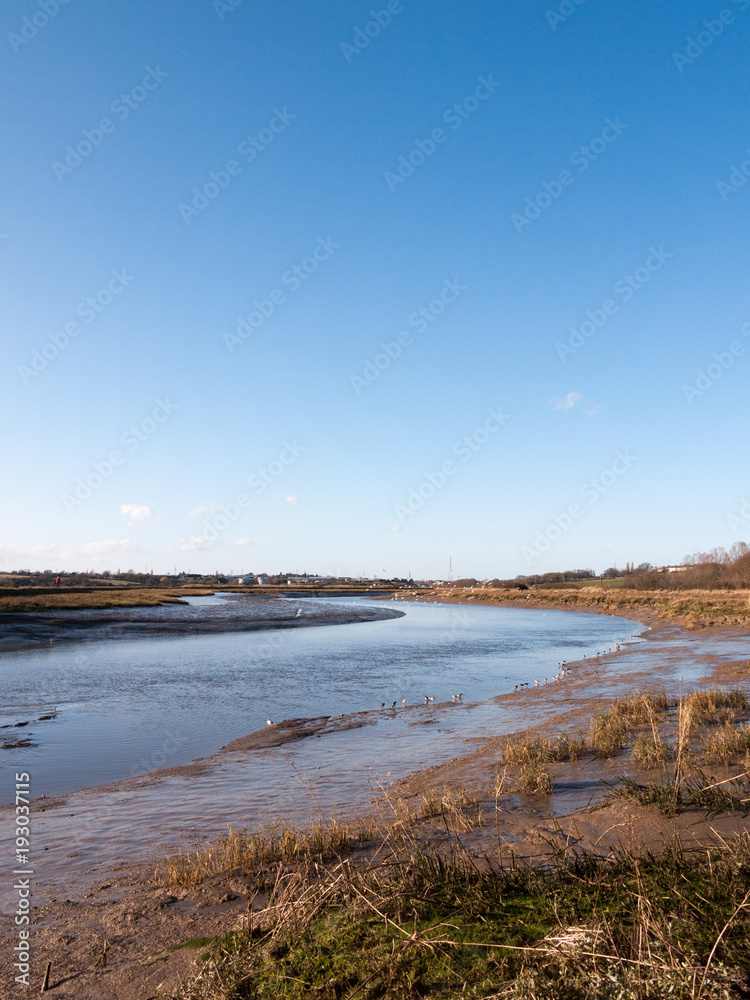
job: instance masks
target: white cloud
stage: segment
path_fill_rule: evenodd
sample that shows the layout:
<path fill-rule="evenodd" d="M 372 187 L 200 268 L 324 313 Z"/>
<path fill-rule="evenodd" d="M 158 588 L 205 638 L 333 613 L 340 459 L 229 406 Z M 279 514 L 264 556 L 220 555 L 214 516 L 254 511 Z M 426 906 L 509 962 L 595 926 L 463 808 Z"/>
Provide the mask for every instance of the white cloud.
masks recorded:
<path fill-rule="evenodd" d="M 77 547 L 80 553 L 85 555 L 96 556 L 114 554 L 129 554 L 135 552 L 134 545 L 128 540 L 106 540 L 104 541 L 90 542 Z"/>
<path fill-rule="evenodd" d="M 298 505 L 300 501 L 298 500 L 300 499 L 295 496 L 288 496 L 285 498 L 285 502 L 286 502 L 293 505 Z"/>
<path fill-rule="evenodd" d="M 255 543 L 250 539 L 244 538 L 239 538 L 233 543 L 239 546 L 247 546 Z"/>
<path fill-rule="evenodd" d="M 199 535 L 191 538 L 181 538 L 181 551 L 197 551 L 209 549 L 213 546 L 213 542 L 210 541 L 203 536 Z"/>
<path fill-rule="evenodd" d="M 120 508 L 122 514 L 129 517 L 134 522 L 146 520 L 153 516 L 153 511 L 149 506 L 129 504 L 123 504 Z"/>
<path fill-rule="evenodd" d="M 403 530 L 402 526 L 398 525 L 393 525 L 391 530 L 395 532 L 399 532 Z"/>
<path fill-rule="evenodd" d="M 134 547 L 131 541 L 127 539 L 94 541 L 77 545 L 37 544 L 27 548 L 7 544 L 0 546 L 0 558 L 6 570 L 25 568 L 40 570 L 55 568 L 64 568 L 71 571 L 77 568 L 112 568 L 110 561 L 113 556 L 138 555 L 138 549 Z"/>
<path fill-rule="evenodd" d="M 577 403 L 584 398 L 583 393 L 571 392 L 563 397 L 550 400 L 548 404 L 554 405 L 555 409 L 566 411 L 575 407 Z"/>
<path fill-rule="evenodd" d="M 219 505 L 216 502 L 205 505 L 201 505 L 189 511 L 188 512 L 188 516 L 194 517 L 195 516 L 201 516 L 210 514 L 217 510 Z"/>
<path fill-rule="evenodd" d="M 602 409 L 601 405 L 591 400 L 585 398 L 583 393 L 576 392 L 571 392 L 563 397 L 554 398 L 548 401 L 549 405 L 553 405 L 556 410 L 567 411 L 572 409 L 582 402 L 582 408 L 588 416 L 594 416 Z"/>

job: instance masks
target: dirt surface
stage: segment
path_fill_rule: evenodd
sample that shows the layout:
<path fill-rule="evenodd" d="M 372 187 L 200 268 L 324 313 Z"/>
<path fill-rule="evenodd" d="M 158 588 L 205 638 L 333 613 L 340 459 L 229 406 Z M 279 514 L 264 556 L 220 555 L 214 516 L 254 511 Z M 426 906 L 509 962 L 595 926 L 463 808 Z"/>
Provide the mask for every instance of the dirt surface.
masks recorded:
<path fill-rule="evenodd" d="M 169 887 L 154 862 L 120 867 L 113 876 L 72 900 L 54 899 L 32 911 L 31 986 L 39 990 L 47 962 L 51 962 L 51 997 L 89 1000 L 141 1000 L 164 995 L 197 972 L 196 959 L 205 948 L 205 940 L 232 929 L 251 906 L 260 912 L 268 899 L 258 893 L 254 878 L 239 871 L 215 877 L 188 889 Z M 703 809 L 685 808 L 671 819 L 622 799 L 609 799 L 609 785 L 625 773 L 638 774 L 626 754 L 610 761 L 585 758 L 575 763 L 551 764 L 554 791 L 551 797 L 523 795 L 517 789 L 514 774 L 499 765 L 505 737 L 477 739 L 474 750 L 440 766 L 428 767 L 395 784 L 376 808 L 382 818 L 392 820 L 398 799 L 418 815 L 424 795 L 460 789 L 467 803 L 454 830 L 468 850 L 509 861 L 513 855 L 539 860 L 562 848 L 591 849 L 602 855 L 619 848 L 656 850 L 677 838 L 687 847 L 730 839 L 749 825 L 745 813 L 710 816 Z M 543 698 L 554 707 L 534 733 L 551 735 L 587 730 L 591 715 L 628 689 L 660 688 L 660 662 L 657 656 L 648 675 L 628 673 L 627 650 L 610 657 L 606 672 L 595 659 L 578 662 L 564 684 L 551 685 Z M 291 720 L 235 741 L 226 750 L 268 746 L 329 731 L 329 727 L 366 725 L 368 712 L 361 716 Z M 707 659 L 705 685 L 750 685 L 748 662 L 720 663 Z M 415 820 L 414 832 L 425 844 L 442 845 L 448 837 L 442 816 Z M 513 701 L 533 705 L 540 692 L 532 687 L 495 698 L 499 713 Z M 1 946 L 5 970 L 11 969 L 14 927 L 5 919 Z M 21 996 L 22 986 L 14 989 L 6 970 L 0 996 Z M 712 769 L 718 781 L 730 776 L 723 766 Z M 596 698 L 588 694 L 596 677 Z M 618 669 L 611 669 L 611 660 L 616 658 Z"/>

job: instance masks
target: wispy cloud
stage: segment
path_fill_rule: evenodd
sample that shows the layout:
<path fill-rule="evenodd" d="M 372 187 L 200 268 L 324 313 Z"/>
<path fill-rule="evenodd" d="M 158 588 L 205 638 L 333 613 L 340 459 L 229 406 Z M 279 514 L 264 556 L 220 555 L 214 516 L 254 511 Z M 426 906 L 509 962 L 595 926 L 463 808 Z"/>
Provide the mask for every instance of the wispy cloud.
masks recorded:
<path fill-rule="evenodd" d="M 70 564 L 85 558 L 89 567 L 100 562 L 106 564 L 109 558 L 116 555 L 137 555 L 138 551 L 129 539 L 121 540 L 98 540 L 70 546 L 48 543 L 40 543 L 27 548 L 8 544 L 0 545 L 0 560 L 9 568 L 16 568 L 20 565 L 27 565 L 41 569 L 60 567 L 63 563 L 68 564 L 65 568 L 69 570 Z"/>
<path fill-rule="evenodd" d="M 566 411 L 573 408 L 584 398 L 583 394 L 576 392 L 571 392 L 566 395 L 567 396 L 555 398 L 549 401 L 549 404 L 554 406 L 555 410 L 561 410 Z"/>
<path fill-rule="evenodd" d="M 205 505 L 201 505 L 189 511 L 188 512 L 188 516 L 194 517 L 195 516 L 201 516 L 210 514 L 217 510 L 219 505 L 216 502 Z"/>
<path fill-rule="evenodd" d="M 299 498 L 295 496 L 285 496 L 285 502 L 294 505 L 299 505 Z"/>
<path fill-rule="evenodd" d="M 151 526 L 142 523 L 153 517 L 153 512 L 150 506 L 129 504 L 124 504 L 120 506 L 121 514 L 131 518 L 126 527 L 133 528 L 142 528 Z"/>
<path fill-rule="evenodd" d="M 180 549 L 187 552 L 192 551 L 199 551 L 209 549 L 213 547 L 213 543 L 201 535 L 190 538 L 180 538 L 181 544 Z"/>
<path fill-rule="evenodd" d="M 130 540 L 105 540 L 86 543 L 77 548 L 84 555 L 96 556 L 115 554 L 130 554 L 136 551 Z"/>
<path fill-rule="evenodd" d="M 588 416 L 592 416 L 599 412 L 602 408 L 600 404 L 588 399 L 581 392 L 571 392 L 562 397 L 556 397 L 547 402 L 557 410 L 564 411 L 568 411 L 574 408 L 580 403 L 583 410 Z"/>
<path fill-rule="evenodd" d="M 235 545 L 242 546 L 248 546 L 254 544 L 253 540 L 246 538 L 238 538 L 234 543 Z"/>

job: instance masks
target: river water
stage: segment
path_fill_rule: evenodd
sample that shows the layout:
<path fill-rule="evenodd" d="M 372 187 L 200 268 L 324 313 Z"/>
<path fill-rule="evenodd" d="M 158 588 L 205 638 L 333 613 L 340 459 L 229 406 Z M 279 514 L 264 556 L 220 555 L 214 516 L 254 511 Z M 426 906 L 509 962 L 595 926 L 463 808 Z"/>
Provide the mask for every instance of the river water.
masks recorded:
<path fill-rule="evenodd" d="M 265 721 L 376 710 L 385 702 L 420 704 L 426 694 L 441 703 L 462 692 L 464 703 L 481 701 L 513 689 L 515 684 L 554 676 L 560 659 L 570 661 L 613 646 L 644 627 L 623 618 L 564 612 L 348 599 L 273 602 L 279 617 L 300 615 L 317 624 L 335 611 L 362 610 L 370 616 L 376 609 L 407 612 L 403 617 L 341 625 L 140 638 L 147 626 L 163 629 L 165 609 L 119 609 L 113 613 L 138 631 L 107 626 L 108 639 L 55 643 L 43 648 L 1 653 L 0 737 L 30 740 L 31 746 L 0 752 L 0 804 L 12 801 L 15 771 L 33 772 L 34 792 L 48 797 L 190 762 L 266 725 Z M 230 597 L 189 598 L 189 608 L 169 607 L 169 616 L 189 621 L 225 616 L 233 629 L 243 605 Z"/>

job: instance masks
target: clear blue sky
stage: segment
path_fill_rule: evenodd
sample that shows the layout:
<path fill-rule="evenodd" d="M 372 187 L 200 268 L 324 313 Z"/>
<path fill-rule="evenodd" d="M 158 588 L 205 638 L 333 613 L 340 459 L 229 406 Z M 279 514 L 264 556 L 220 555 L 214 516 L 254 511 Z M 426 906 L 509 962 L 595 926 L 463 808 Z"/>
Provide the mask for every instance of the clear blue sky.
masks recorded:
<path fill-rule="evenodd" d="M 119 0 L 113 3 L 8 0 L 2 12 L 2 210 L 2 568 L 254 570 L 430 577 L 454 573 L 481 577 L 647 561 L 669 564 L 691 551 L 750 539 L 746 452 L 750 316 L 748 284 L 750 200 L 747 106 L 749 10 L 743 2 L 625 4 L 617 0 L 432 3 L 422 0 L 368 4 Z"/>

